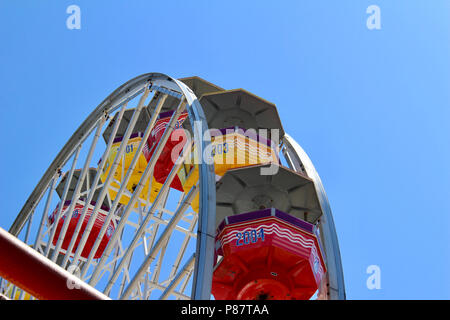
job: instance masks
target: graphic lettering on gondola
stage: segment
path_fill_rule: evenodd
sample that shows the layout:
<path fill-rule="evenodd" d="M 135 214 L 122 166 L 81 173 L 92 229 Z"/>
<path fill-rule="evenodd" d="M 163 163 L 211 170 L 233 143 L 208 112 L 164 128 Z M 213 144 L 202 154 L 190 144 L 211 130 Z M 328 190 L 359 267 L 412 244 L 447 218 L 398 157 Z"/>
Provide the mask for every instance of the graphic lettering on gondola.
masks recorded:
<path fill-rule="evenodd" d="M 236 235 L 236 246 L 246 245 L 255 243 L 259 241 L 259 240 L 264 241 L 264 229 L 262 228 L 258 230 L 255 229 L 249 230 L 242 232 L 237 232 Z"/>
<path fill-rule="evenodd" d="M 125 151 L 127 153 L 132 153 L 134 148 L 133 144 L 130 144 L 126 146 Z"/>
<path fill-rule="evenodd" d="M 229 149 L 228 147 L 228 143 L 224 142 L 226 143 L 215 145 L 213 145 L 211 153 L 212 156 L 223 154 L 224 154 L 228 153 Z"/>
<path fill-rule="evenodd" d="M 134 150 L 134 143 L 130 143 L 132 144 L 127 144 L 125 148 L 125 153 L 132 153 Z M 119 151 L 120 147 L 119 145 L 116 149 L 116 154 Z"/>
<path fill-rule="evenodd" d="M 315 277 L 319 277 L 324 274 L 324 270 L 320 261 L 319 253 L 314 240 L 299 233 L 295 233 L 288 228 L 285 228 L 276 223 L 265 223 L 267 224 L 262 224 L 257 227 L 250 227 L 243 229 L 235 229 L 226 233 L 227 234 L 220 239 L 222 247 L 228 244 L 232 244 L 237 247 L 245 245 L 257 244 L 260 240 L 262 242 L 269 239 L 275 244 L 284 248 L 289 251 L 294 252 L 303 256 L 310 256 L 310 262 L 313 267 L 313 270 Z"/>
<path fill-rule="evenodd" d="M 253 140 L 245 136 L 236 134 L 232 134 L 213 137 L 212 141 L 211 156 L 213 156 L 215 164 L 242 165 L 249 165 L 272 161 L 276 162 L 278 161 L 277 156 L 274 152 L 271 147 L 264 144 L 256 140 Z"/>

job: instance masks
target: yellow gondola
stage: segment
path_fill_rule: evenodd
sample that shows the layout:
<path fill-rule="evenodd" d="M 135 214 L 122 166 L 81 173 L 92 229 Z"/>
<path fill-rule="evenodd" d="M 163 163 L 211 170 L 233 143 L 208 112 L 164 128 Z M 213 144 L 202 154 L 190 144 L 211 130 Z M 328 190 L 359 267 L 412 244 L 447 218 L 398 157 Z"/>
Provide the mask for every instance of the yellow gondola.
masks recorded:
<path fill-rule="evenodd" d="M 143 134 L 139 132 L 131 135 L 125 148 L 124 154 L 114 174 L 113 180 L 108 191 L 113 202 L 120 187 L 119 183 L 123 180 L 141 141 Z M 133 193 L 138 184 L 143 173 L 148 163 L 143 152 L 139 156 L 137 163 L 126 186 L 127 190 L 131 193 Z M 101 176 L 101 180 L 103 183 L 106 179 L 116 156 L 123 138 L 124 137 L 117 137 L 114 141 L 106 161 L 104 169 Z M 144 187 L 139 196 L 139 198 L 145 201 L 149 200 L 150 202 L 154 201 L 162 186 L 162 184 L 158 183 L 152 176 L 151 187 L 151 191 L 149 194 L 150 179 L 145 183 Z M 127 205 L 130 200 L 130 195 L 125 193 L 120 198 L 119 203 Z M 139 205 L 136 201 L 135 208 Z"/>
<path fill-rule="evenodd" d="M 228 169 L 236 168 L 265 163 L 274 163 L 279 164 L 278 147 L 272 141 L 263 138 L 257 135 L 255 130 L 247 130 L 237 127 L 213 130 L 211 133 L 211 155 L 213 156 L 216 176 L 216 181 L 222 177 Z M 177 174 L 182 183 L 184 191 L 187 192 L 198 182 L 198 164 L 195 146 L 190 155 Z M 199 203 L 199 194 L 194 199 L 191 205 L 194 211 L 198 213 Z"/>

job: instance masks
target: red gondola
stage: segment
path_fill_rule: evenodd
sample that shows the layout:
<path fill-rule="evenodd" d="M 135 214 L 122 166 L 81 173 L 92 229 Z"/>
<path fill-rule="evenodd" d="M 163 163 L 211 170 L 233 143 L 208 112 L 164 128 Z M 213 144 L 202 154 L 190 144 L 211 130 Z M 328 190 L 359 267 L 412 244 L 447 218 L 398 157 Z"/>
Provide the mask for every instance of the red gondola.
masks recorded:
<path fill-rule="evenodd" d="M 186 142 L 187 138 L 184 129 L 182 128 L 182 124 L 188 115 L 186 112 L 180 115 L 173 131 L 167 141 L 154 167 L 154 177 L 157 182 L 163 184 L 167 178 Z M 157 121 L 147 141 L 147 144 L 143 150 L 146 160 L 149 161 L 154 152 L 159 141 L 160 141 L 174 111 L 167 111 L 169 112 L 160 113 Z M 182 185 L 178 176 L 175 176 L 170 186 L 175 189 L 180 191 L 184 191 Z"/>
<path fill-rule="evenodd" d="M 213 275 L 212 292 L 216 300 L 291 300 L 310 299 L 319 287 L 326 269 L 320 248 L 320 244 L 313 225 L 276 209 L 272 208 L 259 211 L 230 216 L 226 217 L 218 228 L 216 241 L 216 255 L 224 256 L 215 267 Z"/>
<path fill-rule="evenodd" d="M 109 208 L 102 206 L 99 210 L 91 231 L 83 250 L 81 254 L 82 257 L 87 258 L 90 253 L 99 233 L 105 222 L 105 219 L 108 213 Z M 75 230 L 84 208 L 84 204 L 77 202 L 70 217 L 70 221 L 64 238 L 62 244 L 62 249 L 67 250 L 71 241 Z M 100 258 L 104 251 L 115 229 L 114 221 L 111 221 L 106 231 L 94 256 L 95 259 Z M 67 211 L 72 201 L 65 201 L 61 217 L 58 222 L 56 231 L 52 243 L 55 247 L 65 220 L 68 214 Z M 96 203 L 92 201 L 88 208 L 87 213 L 83 222 L 72 252 L 73 254 L 77 249 L 80 241 Z M 60 203 L 48 218 L 51 225 L 54 224 L 59 208 Z"/>

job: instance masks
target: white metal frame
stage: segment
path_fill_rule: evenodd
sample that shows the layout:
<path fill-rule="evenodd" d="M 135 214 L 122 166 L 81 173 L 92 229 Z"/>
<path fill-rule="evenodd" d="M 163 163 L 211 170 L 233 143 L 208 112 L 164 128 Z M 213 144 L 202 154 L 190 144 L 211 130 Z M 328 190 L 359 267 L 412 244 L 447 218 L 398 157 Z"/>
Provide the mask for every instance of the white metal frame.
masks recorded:
<path fill-rule="evenodd" d="M 327 269 L 326 277 L 326 286 L 320 289 L 326 292 L 320 292 L 326 299 L 337 300 L 345 300 L 346 298 L 344 279 L 341 259 L 337 235 L 332 214 L 330 205 L 324 188 L 320 178 L 312 162 L 306 153 L 296 141 L 286 133 L 283 138 L 283 142 L 282 151 L 289 166 L 293 170 L 305 174 L 314 181 L 316 191 L 322 211 L 322 215 L 318 224 L 322 244 L 323 242 Z"/>
<path fill-rule="evenodd" d="M 166 208 L 165 204 L 172 190 L 169 186 L 181 164 L 175 166 L 152 204 L 139 196 L 147 181 L 151 178 L 155 164 L 181 113 L 186 109 L 191 123 L 201 123 L 194 127 L 193 140 L 200 155 L 210 142 L 206 120 L 201 107 L 194 93 L 180 81 L 157 72 L 140 76 L 121 86 L 99 105 L 68 141 L 45 173 L 20 212 L 9 231 L 18 237 L 28 220 L 26 240 L 30 234 L 31 220 L 42 199 L 45 199 L 34 245 L 37 251 L 66 268 L 73 271 L 85 281 L 115 298 L 130 299 L 147 299 L 152 293 L 159 298 L 163 293 L 177 299 L 210 299 L 214 252 L 208 249 L 214 244 L 215 200 L 215 185 L 213 164 L 199 163 L 199 183 L 181 198 L 175 210 Z M 129 179 L 166 99 L 169 95 L 178 99 L 179 103 L 136 188 L 131 195 L 126 188 Z M 119 184 L 112 176 L 119 165 L 136 122 L 150 95 L 159 99 L 139 146 L 128 170 Z M 84 208 L 67 251 L 61 248 L 71 219 L 66 218 L 55 245 L 51 244 L 56 232 L 57 221 L 67 212 L 69 217 L 81 194 L 86 205 L 92 201 L 96 202 L 87 226 L 74 253 L 73 249 L 88 211 L 88 205 Z M 99 181 L 101 174 L 124 112 L 135 99 L 139 99 L 108 175 L 103 183 Z M 94 153 L 100 148 L 97 143 L 105 125 L 116 111 L 118 116 L 97 168 L 97 173 L 93 181 L 89 180 L 88 170 L 91 165 Z M 80 257 L 101 206 L 106 198 L 111 208 L 88 258 Z M 69 165 L 70 169 L 66 174 L 66 184 L 61 197 L 61 203 L 53 225 L 48 225 L 47 218 L 55 199 L 54 193 L 62 172 Z M 111 220 L 115 223 L 115 230 L 101 258 L 93 258 Z M 88 149 L 75 189 L 69 192 L 69 184 L 86 145 Z M 192 200 L 199 192 L 200 196 L 199 214 L 187 211 Z M 120 186 L 114 199 L 109 199 L 108 191 L 114 181 Z M 131 197 L 126 206 L 120 204 L 119 200 L 124 193 Z M 180 157 L 187 156 L 192 145 L 188 142 Z M 64 200 L 72 200 L 69 209 L 63 212 Z M 179 250 L 173 250 L 175 238 L 180 238 Z M 180 264 L 187 258 L 190 263 L 180 270 Z M 197 247 L 187 250 L 188 244 L 194 241 Z M 186 292 L 189 278 L 192 292 Z M 86 179 L 88 190 L 81 190 Z M 85 143 L 89 137 L 93 138 L 88 147 Z M 170 270 L 170 274 L 163 274 L 165 269 Z M 173 285 L 181 284 L 179 290 Z"/>

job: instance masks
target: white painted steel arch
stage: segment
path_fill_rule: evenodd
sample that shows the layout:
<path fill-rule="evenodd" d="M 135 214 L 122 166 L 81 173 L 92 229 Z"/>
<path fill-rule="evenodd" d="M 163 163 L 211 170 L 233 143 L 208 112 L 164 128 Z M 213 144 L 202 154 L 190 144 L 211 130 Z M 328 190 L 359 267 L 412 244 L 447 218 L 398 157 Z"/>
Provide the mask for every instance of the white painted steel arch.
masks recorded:
<path fill-rule="evenodd" d="M 313 180 L 322 211 L 322 217 L 320 218 L 319 227 L 322 242 L 324 246 L 326 261 L 328 282 L 326 288 L 323 288 L 326 299 L 338 300 L 342 300 L 346 299 L 343 271 L 337 235 L 330 205 L 324 188 L 320 178 L 310 158 L 297 142 L 286 133 L 283 139 L 283 152 L 290 167 L 295 171 L 304 173 Z"/>

